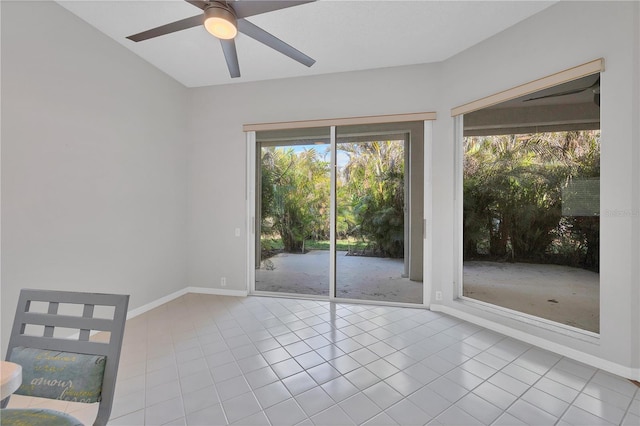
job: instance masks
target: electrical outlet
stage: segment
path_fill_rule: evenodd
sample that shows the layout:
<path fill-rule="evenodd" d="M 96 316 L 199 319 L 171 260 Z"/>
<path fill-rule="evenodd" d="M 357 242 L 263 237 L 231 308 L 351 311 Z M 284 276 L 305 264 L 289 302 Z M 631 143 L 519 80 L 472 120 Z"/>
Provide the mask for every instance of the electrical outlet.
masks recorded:
<path fill-rule="evenodd" d="M 241 233 L 241 232 L 240 228 L 235 228 L 235 235 L 236 237 L 240 237 Z"/>
<path fill-rule="evenodd" d="M 442 291 L 436 291 L 435 293 L 435 297 L 436 301 L 442 301 L 443 298 Z"/>
<path fill-rule="evenodd" d="M 222 287 L 226 287 L 227 283 L 226 282 L 226 277 L 221 277 L 221 285 Z"/>

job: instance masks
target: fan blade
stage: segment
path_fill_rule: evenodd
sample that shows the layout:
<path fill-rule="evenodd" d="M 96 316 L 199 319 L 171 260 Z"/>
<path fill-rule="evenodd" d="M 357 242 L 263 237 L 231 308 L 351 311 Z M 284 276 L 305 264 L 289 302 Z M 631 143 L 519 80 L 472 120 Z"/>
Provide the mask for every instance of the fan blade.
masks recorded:
<path fill-rule="evenodd" d="M 282 9 L 308 3 L 314 2 L 315 0 L 248 0 L 242 1 L 229 2 L 234 10 L 238 19 L 249 17 L 268 12 Z"/>
<path fill-rule="evenodd" d="M 191 28 L 199 25 L 203 25 L 204 16 L 201 14 L 195 16 L 177 21 L 148 30 L 143 32 L 126 37 L 126 38 L 135 42 L 139 42 L 145 40 L 175 32 Z"/>
<path fill-rule="evenodd" d="M 231 78 L 235 78 L 240 77 L 240 72 L 235 43 L 234 39 L 224 40 L 225 39 L 220 39 L 221 44 L 225 58 L 230 74 Z"/>
<path fill-rule="evenodd" d="M 541 99 L 556 97 L 566 96 L 568 95 L 580 93 L 591 88 L 592 87 L 586 87 L 588 88 L 575 89 L 556 93 L 543 96 L 536 97 L 525 99 L 523 102 L 531 101 Z"/>
<path fill-rule="evenodd" d="M 254 39 L 307 66 L 310 67 L 315 63 L 315 60 L 296 49 L 269 33 L 257 26 L 244 19 L 239 19 L 237 22 L 239 31 Z"/>
<path fill-rule="evenodd" d="M 208 3 L 207 1 L 197 0 L 185 0 L 186 2 L 191 4 L 203 10 L 207 7 Z"/>

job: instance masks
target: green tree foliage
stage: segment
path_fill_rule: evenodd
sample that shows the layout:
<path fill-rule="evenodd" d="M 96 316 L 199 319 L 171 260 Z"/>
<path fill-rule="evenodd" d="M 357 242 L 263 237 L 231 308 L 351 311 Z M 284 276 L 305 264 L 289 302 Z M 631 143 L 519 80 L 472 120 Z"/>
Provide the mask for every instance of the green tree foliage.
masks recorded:
<path fill-rule="evenodd" d="M 392 257 L 404 257 L 404 154 L 403 143 L 398 141 L 377 141 L 361 143 L 339 143 L 339 151 L 349 158 L 339 170 L 337 188 L 337 217 L 336 229 L 339 238 L 357 238 L 368 243 L 367 254 Z M 261 200 L 262 234 L 278 234 L 285 252 L 304 252 L 304 240 L 329 240 L 330 173 L 329 162 L 325 160 L 327 153 L 320 153 L 310 147 L 268 147 L 261 150 L 261 180 L 262 196 Z"/>
<path fill-rule="evenodd" d="M 320 239 L 327 238 L 329 215 L 329 163 L 323 160 L 314 148 L 295 149 L 291 147 L 271 147 L 262 149 L 261 158 L 261 177 L 262 197 L 261 208 L 263 233 L 275 232 L 280 235 L 285 252 L 304 252 L 304 239 Z"/>
<path fill-rule="evenodd" d="M 383 256 L 399 258 L 404 257 L 404 150 L 402 141 L 375 141 L 359 143 L 341 143 L 338 149 L 349 158 L 339 174 L 338 191 L 338 215 L 339 231 L 346 235 L 363 237 L 368 240 L 374 253 Z"/>
<path fill-rule="evenodd" d="M 465 138 L 463 239 L 465 259 L 483 257 L 527 261 L 563 263 L 598 270 L 599 224 L 599 205 L 590 198 L 592 213 L 567 211 L 570 201 L 564 198 L 570 197 L 573 182 L 591 180 L 596 183 L 599 178 L 599 131 L 581 131 L 535 134 L 480 137 Z"/>

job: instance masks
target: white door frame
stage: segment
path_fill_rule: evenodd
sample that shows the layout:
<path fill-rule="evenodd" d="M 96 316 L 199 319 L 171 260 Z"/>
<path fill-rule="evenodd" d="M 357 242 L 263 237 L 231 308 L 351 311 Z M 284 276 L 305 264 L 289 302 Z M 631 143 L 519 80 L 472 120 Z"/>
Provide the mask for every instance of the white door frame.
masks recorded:
<path fill-rule="evenodd" d="M 336 184 L 335 180 L 337 168 L 336 159 L 336 139 L 337 125 L 330 125 L 330 168 L 331 178 L 330 237 L 329 300 L 333 301 L 366 304 L 382 304 L 386 305 L 429 308 L 431 303 L 432 277 L 432 172 L 431 156 L 433 143 L 432 128 L 432 121 L 435 117 L 422 120 L 424 124 L 424 156 L 423 160 L 424 176 L 423 250 L 423 297 L 422 304 L 415 304 L 405 303 L 336 298 L 335 234 L 336 226 L 335 222 L 336 214 Z M 257 155 L 256 130 L 246 130 L 246 135 L 247 168 L 246 191 L 246 231 L 247 239 L 246 243 L 247 287 L 248 294 L 256 294 L 255 284 L 256 228 L 256 161 Z M 325 299 L 321 296 L 309 296 L 294 294 L 275 294 L 259 292 L 263 295 L 302 298 Z"/>

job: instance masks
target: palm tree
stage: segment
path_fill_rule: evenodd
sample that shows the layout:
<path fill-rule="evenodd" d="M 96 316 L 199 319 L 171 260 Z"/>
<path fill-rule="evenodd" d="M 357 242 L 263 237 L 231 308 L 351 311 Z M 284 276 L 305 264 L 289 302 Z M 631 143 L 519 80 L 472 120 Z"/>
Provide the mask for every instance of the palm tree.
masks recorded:
<path fill-rule="evenodd" d="M 369 240 L 373 251 L 385 256 L 394 257 L 403 257 L 404 253 L 404 147 L 402 141 L 372 141 L 356 143 L 340 143 L 339 150 L 349 158 L 339 174 L 338 196 L 339 204 L 339 221 L 345 220 L 349 227 L 349 233 Z"/>
<path fill-rule="evenodd" d="M 597 263 L 595 250 L 597 246 L 595 234 L 599 234 L 599 224 L 596 229 L 594 222 L 597 218 L 570 218 L 561 226 L 563 199 L 563 191 L 573 179 L 599 178 L 599 131 L 582 131 L 533 134 L 465 138 L 464 189 L 464 257 L 469 258 L 484 254 L 494 257 L 508 257 L 515 259 L 541 260 L 548 256 L 549 247 L 561 232 L 583 233 L 579 238 L 590 240 L 586 243 L 589 260 L 583 258 L 582 263 L 586 265 Z"/>
<path fill-rule="evenodd" d="M 310 237 L 317 238 L 328 235 L 329 175 L 329 164 L 321 159 L 314 148 L 295 149 L 291 147 L 269 147 L 262 150 L 262 225 L 264 232 L 275 231 L 280 235 L 285 252 L 304 252 L 304 240 Z"/>

